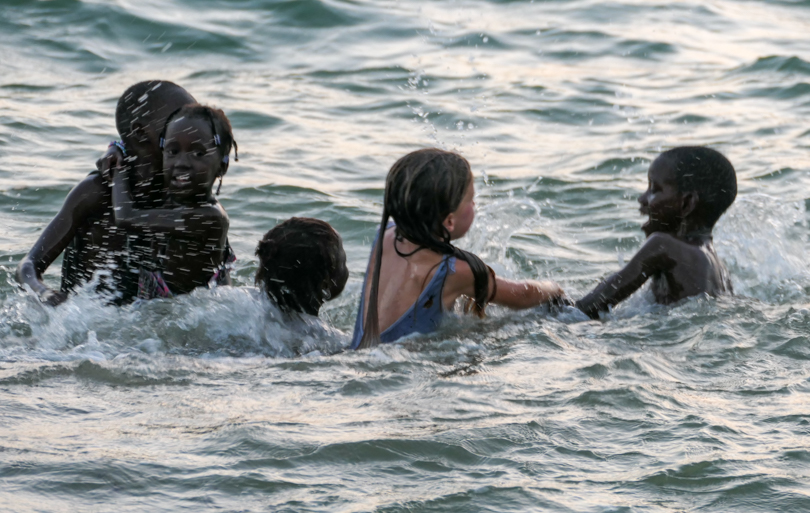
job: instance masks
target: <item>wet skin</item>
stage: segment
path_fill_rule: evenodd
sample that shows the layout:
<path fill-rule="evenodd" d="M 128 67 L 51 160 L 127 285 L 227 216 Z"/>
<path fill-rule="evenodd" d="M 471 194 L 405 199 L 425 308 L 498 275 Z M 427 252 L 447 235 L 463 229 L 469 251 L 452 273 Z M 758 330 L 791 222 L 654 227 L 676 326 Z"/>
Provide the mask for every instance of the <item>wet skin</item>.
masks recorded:
<path fill-rule="evenodd" d="M 110 188 L 102 172 L 93 172 L 80 182 L 68 195 L 60 211 L 43 232 L 28 254 L 20 263 L 17 270 L 17 281 L 29 286 L 45 304 L 56 305 L 66 300 L 68 291 L 92 278 L 94 273 L 100 270 L 111 270 L 114 282 L 105 288 L 117 288 L 122 301 L 133 292 L 124 285 L 127 277 L 127 233 L 116 227 L 113 218 Z M 160 176 L 161 158 L 158 142 L 162 121 L 169 112 L 194 99 L 186 94 L 168 98 L 166 105 L 155 110 L 153 120 L 143 120 L 143 124 L 134 124 L 128 139 L 129 154 L 128 165 L 134 180 L 132 187 L 137 203 L 143 207 L 154 206 L 165 194 Z M 42 274 L 64 250 L 65 256 L 62 271 L 62 286 L 59 292 L 50 289 L 42 280 Z"/>
<path fill-rule="evenodd" d="M 641 213 L 648 216 L 648 221 L 641 227 L 648 238 L 643 246 L 623 269 L 604 280 L 587 295 L 575 303 L 577 307 L 592 318 L 597 319 L 600 312 L 608 311 L 609 306 L 617 304 L 629 296 L 651 278 L 652 282 L 651 290 L 657 303 L 670 304 L 691 296 L 706 294 L 714 296 L 733 292 L 727 271 L 716 254 L 712 242 L 712 228 L 695 215 L 695 208 L 700 200 L 695 192 L 678 191 L 674 178 L 674 167 L 666 158 L 660 157 L 652 163 L 648 172 L 648 189 L 638 198 Z"/>
<path fill-rule="evenodd" d="M 187 293 L 199 286 L 206 286 L 223 261 L 229 221 L 227 214 L 211 193 L 214 180 L 227 171 L 228 164 L 223 162 L 219 150 L 214 144 L 209 121 L 195 117 L 174 119 L 167 128 L 165 148 L 163 154 L 163 179 L 168 185 L 168 200 L 162 208 L 139 209 L 132 199 L 130 181 L 126 171 L 113 173 L 112 201 L 116 227 L 132 232 L 148 233 L 152 241 L 151 270 L 160 270 L 172 293 Z"/>

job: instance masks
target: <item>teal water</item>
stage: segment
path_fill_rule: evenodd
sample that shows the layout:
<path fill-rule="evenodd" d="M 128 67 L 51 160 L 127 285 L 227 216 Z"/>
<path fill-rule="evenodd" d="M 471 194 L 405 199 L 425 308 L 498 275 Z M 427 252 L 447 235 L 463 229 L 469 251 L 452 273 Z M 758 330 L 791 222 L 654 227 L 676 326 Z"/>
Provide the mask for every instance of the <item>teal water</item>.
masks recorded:
<path fill-rule="evenodd" d="M 810 147 L 810 1 L 415 1 L 323 0 L 1 1 L 0 6 L 0 270 L 0 459 L 0 511 L 323 511 L 810 512 L 810 267 L 807 262 Z M 646 167 L 660 150 L 682 144 L 709 144 L 726 154 L 738 169 L 739 199 L 716 227 L 716 248 L 730 266 L 737 297 L 689 300 L 675 307 L 655 307 L 644 290 L 619 307 L 606 322 L 585 321 L 575 313 L 493 311 L 488 320 L 454 319 L 439 334 L 368 351 L 346 353 L 371 237 L 379 220 L 384 175 L 397 157 L 428 144 L 458 150 L 470 160 L 476 176 L 478 219 L 463 243 L 507 276 L 556 279 L 576 298 L 631 256 L 642 242 L 636 197 L 646 187 Z M 85 290 L 57 309 L 44 308 L 15 286 L 12 271 L 114 135 L 114 103 L 128 85 L 149 78 L 173 79 L 202 101 L 224 107 L 233 123 L 241 155 L 226 177 L 221 198 L 232 219 L 230 239 L 238 255 L 235 287 L 201 291 L 177 300 L 116 309 Z M 286 322 L 252 290 L 255 241 L 278 221 L 294 215 L 325 218 L 343 234 L 352 275 L 344 296 L 324 310 L 323 321 Z M 57 287 L 60 265 L 53 265 L 45 278 Z"/>

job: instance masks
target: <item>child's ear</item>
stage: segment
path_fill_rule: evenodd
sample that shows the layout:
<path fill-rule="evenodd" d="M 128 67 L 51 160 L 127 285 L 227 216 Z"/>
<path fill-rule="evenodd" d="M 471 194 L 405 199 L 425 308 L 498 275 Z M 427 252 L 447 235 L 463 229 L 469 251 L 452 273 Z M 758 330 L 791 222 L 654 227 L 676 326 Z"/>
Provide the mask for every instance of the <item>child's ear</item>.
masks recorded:
<path fill-rule="evenodd" d="M 683 218 L 687 217 L 695 211 L 697 207 L 699 198 L 697 191 L 691 191 L 682 195 L 682 206 L 681 204 L 682 211 L 681 213 Z"/>
<path fill-rule="evenodd" d="M 230 159 L 226 156 L 221 160 L 220 165 L 220 169 L 218 177 L 219 176 L 223 176 L 226 174 L 229 167 L 229 161 Z"/>
<path fill-rule="evenodd" d="M 146 134 L 145 130 L 143 126 L 140 122 L 132 122 L 130 128 L 130 137 L 132 140 L 139 141 L 145 138 Z"/>
<path fill-rule="evenodd" d="M 454 213 L 450 213 L 445 219 L 442 224 L 447 230 L 450 233 L 452 233 L 454 229 L 455 220 Z"/>

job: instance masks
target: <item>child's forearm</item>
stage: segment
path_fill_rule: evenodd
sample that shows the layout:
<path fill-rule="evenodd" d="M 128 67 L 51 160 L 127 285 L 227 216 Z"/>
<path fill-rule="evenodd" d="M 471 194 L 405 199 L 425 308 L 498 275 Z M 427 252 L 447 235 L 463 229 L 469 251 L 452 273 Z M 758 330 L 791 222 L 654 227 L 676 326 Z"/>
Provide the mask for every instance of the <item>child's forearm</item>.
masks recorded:
<path fill-rule="evenodd" d="M 112 190 L 113 217 L 117 227 L 127 229 L 142 230 L 147 229 L 161 231 L 185 231 L 185 223 L 180 213 L 173 209 L 161 209 L 157 208 L 141 209 L 134 206 L 128 174 L 124 169 L 113 173 Z"/>
<path fill-rule="evenodd" d="M 617 293 L 619 289 L 616 283 L 617 275 L 613 275 L 599 284 L 588 294 L 576 302 L 575 306 L 591 318 L 594 319 L 599 319 L 599 312 L 608 311 L 609 307 L 618 304 L 626 295 Z"/>
<path fill-rule="evenodd" d="M 522 309 L 534 307 L 548 302 L 561 297 L 564 295 L 562 288 L 556 283 L 549 281 L 537 282 L 539 281 L 516 281 L 508 280 L 498 277 L 496 280 L 497 289 L 492 302 L 504 306 L 515 309 Z"/>
<path fill-rule="evenodd" d="M 113 173 L 111 198 L 112 200 L 114 221 L 116 226 L 122 228 L 129 228 L 133 226 L 133 218 L 134 210 L 129 186 L 128 173 L 122 169 Z"/>
<path fill-rule="evenodd" d="M 645 283 L 649 275 L 641 271 L 641 267 L 636 262 L 632 262 L 621 271 L 610 276 L 599 284 L 588 294 L 575 303 L 576 307 L 593 319 L 598 319 L 599 313 L 608 311 L 609 307 L 617 304 L 628 297 Z"/>

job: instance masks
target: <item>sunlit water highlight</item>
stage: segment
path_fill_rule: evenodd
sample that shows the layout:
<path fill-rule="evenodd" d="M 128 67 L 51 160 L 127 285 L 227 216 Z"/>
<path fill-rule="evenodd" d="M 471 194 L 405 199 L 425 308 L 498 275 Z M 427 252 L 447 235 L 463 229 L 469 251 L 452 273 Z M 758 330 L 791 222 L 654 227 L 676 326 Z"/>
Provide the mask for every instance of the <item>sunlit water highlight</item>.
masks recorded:
<path fill-rule="evenodd" d="M 15 511 L 117 510 L 338 511 L 809 511 L 810 507 L 810 279 L 807 204 L 810 96 L 810 5 L 807 1 L 621 2 L 253 0 L 109 2 L 58 0 L 47 2 L 5 1 L 0 22 L 0 271 L 0 509 Z M 452 319 L 440 333 L 368 351 L 346 352 L 387 169 L 399 155 L 429 144 L 458 150 L 471 161 L 476 175 L 478 219 L 463 243 L 507 276 L 556 279 L 576 298 L 630 257 L 642 242 L 636 198 L 645 186 L 647 165 L 661 149 L 684 144 L 709 144 L 725 153 L 737 167 L 740 195 L 716 228 L 716 247 L 730 267 L 737 297 L 692 299 L 674 307 L 655 306 L 643 290 L 600 323 L 573 312 L 493 310 L 488 320 Z M 12 271 L 115 133 L 113 114 L 117 97 L 131 83 L 153 77 L 175 80 L 201 100 L 227 110 L 242 151 L 226 178 L 221 198 L 232 219 L 230 239 L 237 252 L 236 287 L 198 291 L 186 297 L 115 309 L 86 289 L 57 309 L 47 309 L 15 286 Z M 277 221 L 297 214 L 326 219 L 343 234 L 352 276 L 344 296 L 324 309 L 322 320 L 284 317 L 252 288 L 255 241 Z M 58 264 L 45 277 L 58 286 Z"/>

